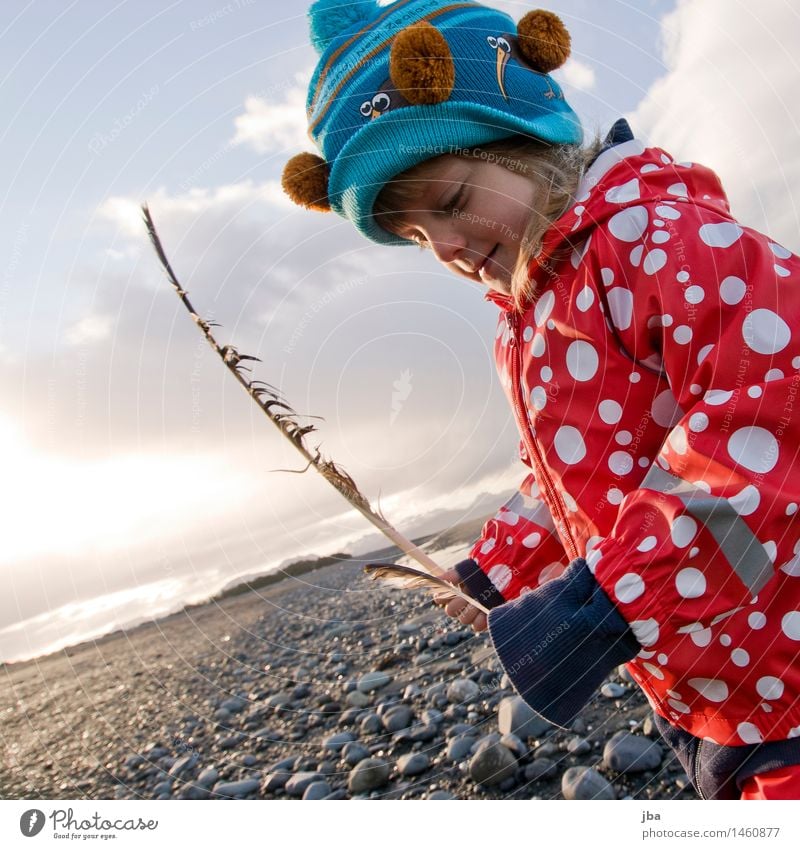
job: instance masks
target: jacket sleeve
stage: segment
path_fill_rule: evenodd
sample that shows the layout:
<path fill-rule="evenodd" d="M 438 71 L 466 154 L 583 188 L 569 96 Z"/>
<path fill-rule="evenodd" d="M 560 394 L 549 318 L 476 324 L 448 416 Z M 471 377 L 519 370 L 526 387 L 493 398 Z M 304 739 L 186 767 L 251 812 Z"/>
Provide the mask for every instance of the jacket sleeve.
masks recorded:
<path fill-rule="evenodd" d="M 643 482 L 623 498 L 613 530 L 586 557 L 589 567 L 645 647 L 655 644 L 664 625 L 683 633 L 702 629 L 746 606 L 778 571 L 799 575 L 796 514 L 800 500 L 800 476 L 795 468 L 800 436 L 800 259 L 765 236 L 732 221 L 719 201 L 715 206 L 669 200 L 630 207 L 593 233 L 585 269 L 601 292 L 609 325 L 632 359 L 632 375 L 643 371 L 642 364 L 661 370 L 679 407 L 675 422 Z M 642 234 L 632 241 L 632 229 Z"/>
<path fill-rule="evenodd" d="M 529 473 L 522 482 L 518 490 L 484 526 L 480 537 L 472 547 L 469 558 L 456 565 L 463 586 L 472 596 L 489 608 L 515 598 L 563 572 L 569 560 L 557 535 L 550 512 L 538 496 L 539 491 L 533 474 Z M 528 465 L 524 449 L 520 446 L 520 458 Z"/>

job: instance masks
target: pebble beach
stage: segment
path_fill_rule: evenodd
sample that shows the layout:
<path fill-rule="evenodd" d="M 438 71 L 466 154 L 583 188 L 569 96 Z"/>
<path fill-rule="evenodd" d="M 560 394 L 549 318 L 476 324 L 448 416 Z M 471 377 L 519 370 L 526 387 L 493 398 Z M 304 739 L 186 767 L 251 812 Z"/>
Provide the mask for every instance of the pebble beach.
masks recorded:
<path fill-rule="evenodd" d="M 477 635 L 445 616 L 424 591 L 402 591 L 367 580 L 357 562 L 341 562 L 264 588 L 209 603 L 38 659 L 4 666 L 0 704 L 4 765 L 0 779 L 0 799 L 198 799 L 337 800 L 360 799 L 695 799 L 686 775 L 666 745 L 660 742 L 645 698 L 621 667 L 610 677 L 569 730 L 552 727 L 522 704 L 498 665 L 487 634 Z"/>

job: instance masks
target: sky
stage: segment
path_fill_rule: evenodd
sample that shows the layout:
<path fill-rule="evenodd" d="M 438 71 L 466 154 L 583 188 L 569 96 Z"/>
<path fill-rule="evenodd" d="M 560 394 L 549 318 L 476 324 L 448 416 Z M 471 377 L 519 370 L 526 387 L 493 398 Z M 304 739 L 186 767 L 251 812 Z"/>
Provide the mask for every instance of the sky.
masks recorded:
<path fill-rule="evenodd" d="M 279 189 L 285 160 L 310 146 L 304 127 L 305 88 L 317 58 L 307 39 L 306 0 L 292 7 L 262 0 L 20 2 L 7 0 L 0 11 L 0 91 L 5 114 L 0 131 L 0 433 L 2 545 L 0 552 L 0 661 L 31 657 L 207 597 L 238 577 L 272 569 L 288 559 L 382 546 L 368 525 L 317 475 L 275 471 L 304 465 L 208 348 L 161 274 L 140 220 L 139 206 L 147 201 L 174 268 L 201 315 L 219 322 L 218 338 L 262 359 L 254 375 L 280 387 L 296 411 L 323 417 L 314 444 L 344 467 L 396 525 L 411 535 L 493 511 L 525 474 L 516 454 L 518 438 L 490 358 L 497 308 L 483 300 L 480 287 L 441 270 L 429 253 L 371 245 L 341 218 L 298 209 Z M 573 57 L 555 74 L 587 130 L 604 132 L 622 115 L 642 140 L 719 172 L 736 216 L 795 251 L 800 250 L 800 103 L 797 97 L 800 16 L 788 0 L 747 3 L 737 0 L 559 0 L 547 6 L 562 17 L 572 35 Z M 531 6 L 521 2 L 496 2 L 517 20 Z"/>

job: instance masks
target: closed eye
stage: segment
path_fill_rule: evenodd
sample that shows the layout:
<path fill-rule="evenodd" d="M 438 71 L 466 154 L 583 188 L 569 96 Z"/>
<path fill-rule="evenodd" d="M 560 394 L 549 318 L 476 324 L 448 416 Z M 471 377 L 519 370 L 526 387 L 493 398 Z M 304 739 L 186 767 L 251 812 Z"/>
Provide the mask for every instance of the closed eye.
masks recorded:
<path fill-rule="evenodd" d="M 443 212 L 451 214 L 456 210 L 459 209 L 463 199 L 465 187 L 463 183 L 460 187 L 447 203 L 443 207 Z"/>

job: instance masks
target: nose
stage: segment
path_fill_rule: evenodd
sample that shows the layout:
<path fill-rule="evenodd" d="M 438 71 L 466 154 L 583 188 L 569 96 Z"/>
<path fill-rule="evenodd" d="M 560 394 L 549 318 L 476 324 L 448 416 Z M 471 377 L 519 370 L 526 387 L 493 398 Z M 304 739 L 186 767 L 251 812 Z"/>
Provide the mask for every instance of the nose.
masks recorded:
<path fill-rule="evenodd" d="M 437 223 L 429 227 L 427 237 L 434 254 L 439 262 L 446 264 L 450 264 L 460 260 L 462 265 L 472 265 L 471 261 L 466 258 L 467 252 L 467 238 L 449 223 Z"/>

